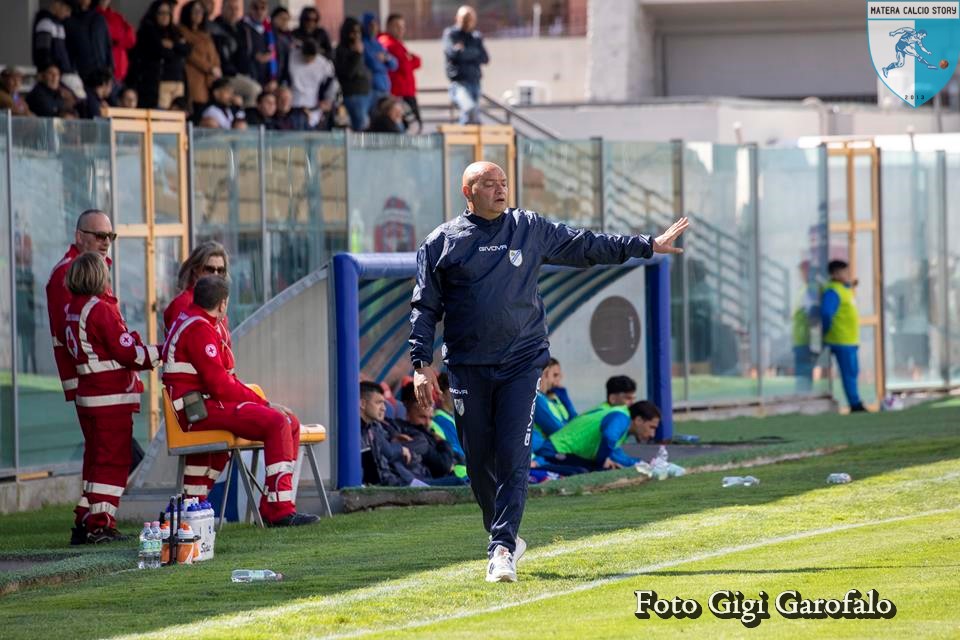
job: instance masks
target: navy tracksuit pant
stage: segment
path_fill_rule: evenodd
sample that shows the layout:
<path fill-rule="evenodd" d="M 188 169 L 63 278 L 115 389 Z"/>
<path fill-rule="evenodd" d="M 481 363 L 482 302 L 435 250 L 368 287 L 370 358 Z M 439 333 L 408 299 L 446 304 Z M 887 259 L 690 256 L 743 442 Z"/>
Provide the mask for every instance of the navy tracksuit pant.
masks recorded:
<path fill-rule="evenodd" d="M 488 366 L 449 366 L 450 389 L 454 402 L 456 427 L 464 449 L 467 469 L 474 495 L 482 510 L 484 527 L 491 535 L 488 554 L 499 544 L 513 552 L 525 505 L 529 475 L 534 405 L 541 372 L 549 356 L 545 351 L 534 359 L 520 364 Z"/>

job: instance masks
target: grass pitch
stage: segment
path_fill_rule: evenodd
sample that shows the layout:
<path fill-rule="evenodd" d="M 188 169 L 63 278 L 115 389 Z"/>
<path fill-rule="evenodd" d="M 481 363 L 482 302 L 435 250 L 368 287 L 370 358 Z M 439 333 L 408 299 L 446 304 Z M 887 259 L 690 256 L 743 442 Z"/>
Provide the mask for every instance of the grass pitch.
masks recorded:
<path fill-rule="evenodd" d="M 488 584 L 483 581 L 485 537 L 474 505 L 388 509 L 325 520 L 316 527 L 287 531 L 228 527 L 218 542 L 216 560 L 202 565 L 153 571 L 118 571 L 135 563 L 134 549 L 87 549 L 68 561 L 67 584 L 27 588 L 0 598 L 0 636 L 7 638 L 54 638 L 130 636 L 158 638 L 431 637 L 533 638 L 556 637 L 861 637 L 960 638 L 960 468 L 960 406 L 944 403 L 887 415 L 796 417 L 732 422 L 727 430 L 737 438 L 755 438 L 763 431 L 792 436 L 808 420 L 816 443 L 848 442 L 851 446 L 835 454 L 750 469 L 762 482 L 757 488 L 720 488 L 720 478 L 730 472 L 703 473 L 591 495 L 548 496 L 529 501 L 522 532 L 530 545 L 516 584 Z M 790 588 L 809 598 L 839 598 L 851 589 L 874 589 L 897 606 L 896 617 L 886 620 L 787 620 L 773 609 L 773 597 Z M 1 553 L 39 555 L 63 551 L 70 508 L 62 507 L 0 518 Z M 735 619 L 718 619 L 706 609 L 710 593 L 723 588 L 753 598 L 763 589 L 771 598 L 771 617 L 751 631 Z M 637 620 L 635 589 L 699 600 L 705 612 L 697 619 Z M 283 583 L 240 585 L 229 582 L 233 568 L 271 568 L 287 575 Z M 855 477 L 851 485 L 827 486 L 826 475 L 843 470 Z M 722 426 L 710 424 L 701 433 L 719 438 Z"/>

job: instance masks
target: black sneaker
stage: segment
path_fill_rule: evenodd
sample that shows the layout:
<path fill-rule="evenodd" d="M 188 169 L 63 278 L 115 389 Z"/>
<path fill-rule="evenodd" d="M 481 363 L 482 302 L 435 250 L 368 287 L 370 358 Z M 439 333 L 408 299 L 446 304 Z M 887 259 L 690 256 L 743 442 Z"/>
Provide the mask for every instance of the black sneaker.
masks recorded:
<path fill-rule="evenodd" d="M 870 411 L 861 403 L 850 406 L 850 412 L 853 413 L 861 412 L 870 413 Z"/>
<path fill-rule="evenodd" d="M 308 525 L 316 523 L 320 520 L 320 516 L 313 514 L 295 512 L 285 517 L 273 522 L 269 522 L 267 526 L 274 527 L 287 527 Z"/>
<path fill-rule="evenodd" d="M 70 545 L 74 546 L 87 544 L 87 531 L 82 525 L 80 526 L 76 526 L 71 529 L 71 534 Z"/>
<path fill-rule="evenodd" d="M 86 533 L 86 544 L 99 544 L 115 542 L 125 542 L 131 540 L 130 536 L 125 535 L 115 528 L 109 527 L 102 527 Z"/>

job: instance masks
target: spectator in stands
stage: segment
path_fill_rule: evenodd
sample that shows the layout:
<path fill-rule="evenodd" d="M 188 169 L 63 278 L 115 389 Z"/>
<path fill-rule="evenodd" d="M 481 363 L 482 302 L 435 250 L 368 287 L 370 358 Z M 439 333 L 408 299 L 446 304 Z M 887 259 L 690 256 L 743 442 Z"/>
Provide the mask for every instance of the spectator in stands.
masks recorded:
<path fill-rule="evenodd" d="M 422 122 L 416 97 L 416 84 L 414 73 L 421 65 L 420 57 L 408 51 L 403 41 L 405 33 L 405 18 L 399 14 L 391 14 L 387 20 L 385 32 L 380 34 L 378 38 L 380 43 L 398 62 L 397 68 L 389 72 L 390 88 L 392 95 L 400 98 L 408 105 L 414 120 L 418 125 L 417 131 L 422 130 Z"/>
<path fill-rule="evenodd" d="M 536 453 L 552 463 L 578 466 L 593 470 L 610 470 L 635 465 L 638 461 L 625 453 L 621 447 L 629 435 L 633 435 L 637 442 L 646 442 L 654 436 L 660 421 L 660 410 L 650 401 L 640 401 L 629 405 L 605 403 L 594 409 L 573 419 L 560 430 L 552 435 Z"/>
<path fill-rule="evenodd" d="M 280 86 L 275 93 L 277 101 L 277 108 L 275 118 L 276 128 L 280 130 L 309 130 L 309 118 L 306 112 L 302 109 L 293 107 L 293 95 L 292 90 L 288 87 Z"/>
<path fill-rule="evenodd" d="M 39 73 L 54 64 L 62 75 L 61 80 L 78 98 L 84 98 L 83 84 L 70 57 L 66 42 L 66 32 L 64 24 L 71 14 L 71 7 L 67 0 L 52 0 L 48 9 L 40 9 L 35 17 L 32 35 L 32 61 Z"/>
<path fill-rule="evenodd" d="M 424 480 L 430 478 L 429 471 L 424 467 L 420 458 L 404 445 L 393 441 L 390 433 L 385 425 L 385 401 L 382 388 L 376 382 L 360 381 L 361 455 L 364 484 L 391 486 L 427 486 Z"/>
<path fill-rule="evenodd" d="M 39 117 L 70 117 L 70 113 L 62 95 L 60 83 L 61 78 L 59 68 L 52 64 L 39 72 L 33 88 L 26 97 L 26 102 L 31 112 Z"/>
<path fill-rule="evenodd" d="M 446 479 L 453 485 L 455 477 L 453 473 L 455 464 L 464 464 L 463 458 L 455 456 L 451 444 L 433 432 L 431 426 L 433 407 L 425 409 L 419 405 L 415 396 L 412 379 L 401 390 L 401 400 L 406 411 L 406 417 L 402 419 L 395 419 L 393 423 L 394 429 L 387 428 L 395 440 L 403 443 L 413 452 L 419 455 L 434 480 Z"/>
<path fill-rule="evenodd" d="M 264 126 L 268 130 L 277 128 L 276 120 L 277 104 L 276 96 L 274 93 L 262 92 L 257 99 L 257 106 L 254 108 L 249 108 L 245 110 L 245 118 L 248 127 Z"/>
<path fill-rule="evenodd" d="M 181 9 L 179 29 L 185 41 L 191 48 L 187 58 L 185 70 L 187 95 L 191 112 L 209 102 L 210 98 L 209 86 L 223 75 L 220 66 L 220 59 L 212 37 L 208 29 L 208 17 L 200 0 L 192 0 Z"/>
<path fill-rule="evenodd" d="M 364 61 L 364 49 L 361 26 L 355 18 L 347 17 L 341 26 L 339 42 L 334 53 L 334 61 L 337 77 L 341 87 L 345 106 L 350 116 L 350 126 L 355 131 L 363 131 L 368 127 L 372 85 L 370 72 Z"/>
<path fill-rule="evenodd" d="M 112 72 L 113 64 L 112 44 L 107 23 L 103 15 L 94 9 L 92 0 L 75 0 L 71 16 L 65 22 L 66 41 L 69 54 L 78 74 L 85 80 L 95 71 L 106 69 Z"/>
<path fill-rule="evenodd" d="M 564 387 L 560 386 L 562 379 L 562 372 L 559 361 L 551 357 L 541 376 L 540 384 L 535 401 L 534 424 L 535 428 L 544 437 L 548 437 L 560 429 L 571 419 L 578 415 Z"/>
<path fill-rule="evenodd" d="M 140 396 L 144 388 L 137 372 L 157 367 L 160 353 L 155 345 L 145 345 L 137 334 L 128 330 L 116 299 L 110 291 L 110 274 L 103 254 L 93 251 L 77 256 L 67 269 L 65 283 L 71 298 L 65 310 L 65 344 L 73 359 L 78 377 L 75 404 L 84 438 L 83 495 L 76 508 L 72 544 L 92 544 L 127 540 L 116 528 L 116 516 L 120 498 L 124 491 L 132 460 L 133 414 L 140 412 Z"/>
<path fill-rule="evenodd" d="M 229 80 L 224 77 L 215 81 L 211 87 L 211 101 L 202 111 L 200 117 L 200 126 L 208 128 L 233 129 L 246 129 L 245 114 L 243 110 L 234 105 L 234 94 L 233 87 Z"/>
<path fill-rule="evenodd" d="M 138 95 L 136 90 L 132 87 L 126 86 L 120 90 L 117 102 L 117 106 L 123 108 L 138 108 Z"/>
<path fill-rule="evenodd" d="M 86 98 L 77 104 L 78 117 L 88 119 L 106 117 L 106 110 L 109 106 L 108 99 L 112 92 L 113 86 L 113 73 L 107 69 L 102 69 L 90 73 L 86 79 L 85 86 Z"/>
<path fill-rule="evenodd" d="M 390 72 L 398 70 L 398 60 L 387 51 L 378 39 L 380 31 L 379 22 L 374 14 L 370 12 L 365 12 L 362 17 L 362 33 L 364 61 L 371 74 L 372 89 L 371 94 L 371 108 L 375 108 L 378 104 L 380 97 L 390 96 L 391 90 Z"/>
<path fill-rule="evenodd" d="M 329 59 L 333 60 L 333 49 L 329 35 L 325 29 L 320 26 L 320 15 L 317 9 L 311 6 L 305 6 L 301 11 L 297 28 L 293 32 L 293 38 L 298 44 L 302 44 L 305 40 L 310 39 L 314 40 L 317 44 L 320 52 L 323 56 Z"/>
<path fill-rule="evenodd" d="M 242 97 L 244 107 L 253 106 L 257 97 L 262 90 L 260 84 L 252 77 L 251 58 L 247 44 L 246 33 L 242 25 L 243 17 L 243 9 L 242 0 L 224 0 L 221 15 L 211 23 L 210 30 L 219 54 L 223 76 L 229 79 L 236 94 Z"/>
<path fill-rule="evenodd" d="M 858 383 L 859 368 L 858 359 L 858 350 L 860 334 L 859 316 L 853 289 L 858 283 L 852 279 L 848 263 L 841 260 L 833 260 L 828 265 L 829 282 L 825 285 L 820 306 L 823 334 L 823 343 L 829 346 L 837 362 L 840 372 L 843 387 L 851 412 L 867 412 L 859 396 Z"/>
<path fill-rule="evenodd" d="M 23 75 L 17 70 L 11 67 L 6 67 L 0 73 L 0 110 L 10 110 L 13 114 L 22 116 L 31 115 L 30 110 L 25 100 L 19 93 L 22 83 Z"/>
<path fill-rule="evenodd" d="M 457 106 L 460 113 L 459 120 L 461 124 L 480 124 L 479 102 L 481 93 L 480 82 L 482 74 L 481 65 L 489 63 L 489 59 L 481 34 L 474 30 L 477 22 L 476 11 L 471 7 L 464 5 L 459 8 L 456 15 L 456 24 L 444 30 L 442 38 L 444 52 L 446 60 L 446 74 L 451 83 L 450 90 L 450 98 Z"/>
<path fill-rule="evenodd" d="M 270 22 L 275 41 L 277 72 L 277 80 L 279 84 L 290 84 L 289 63 L 290 53 L 294 43 L 293 34 L 289 27 L 291 17 L 289 11 L 283 6 L 277 8 L 271 13 Z"/>
<path fill-rule="evenodd" d="M 128 22 L 122 14 L 110 8 L 111 0 L 100 0 L 95 3 L 96 11 L 102 15 L 106 23 L 111 43 L 114 78 L 118 84 L 123 83 L 128 72 L 129 64 L 128 51 L 134 48 L 136 41 L 136 32 L 132 25 Z"/>
<path fill-rule="evenodd" d="M 317 515 L 297 513 L 293 499 L 293 472 L 299 448 L 300 423 L 292 411 L 281 405 L 269 402 L 237 378 L 229 369 L 232 358 L 227 359 L 218 326 L 228 308 L 229 282 L 217 274 L 200 277 L 194 287 L 193 304 L 176 318 L 163 345 L 163 384 L 167 389 L 180 424 L 193 431 L 220 429 L 227 430 L 238 436 L 264 442 L 266 490 L 260 501 L 259 509 L 264 520 L 271 526 L 294 526 L 311 524 L 320 520 Z M 212 468 L 197 476 L 197 482 L 190 484 L 184 483 L 184 492 L 191 497 L 205 498 L 214 484 Z M 207 416 L 190 422 L 184 410 L 186 404 L 194 402 L 202 406 Z M 201 470 L 185 470 L 185 479 L 188 471 L 194 473 Z"/>
<path fill-rule="evenodd" d="M 248 46 L 247 51 L 252 78 L 259 83 L 264 90 L 272 89 L 271 83 L 275 83 L 278 76 L 273 44 L 273 36 L 269 19 L 267 0 L 252 0 L 249 6 L 249 12 L 241 22 L 242 32 Z"/>
<path fill-rule="evenodd" d="M 154 0 L 141 21 L 138 31 L 132 74 L 136 80 L 140 108 L 153 108 L 168 109 L 173 100 L 185 94 L 185 61 L 190 52 L 190 45 L 185 41 L 181 31 L 173 24 L 173 12 L 174 4 L 172 0 Z"/>
<path fill-rule="evenodd" d="M 380 99 L 374 111 L 369 128 L 369 132 L 386 133 L 405 133 L 404 110 L 403 104 L 399 99 L 392 96 L 385 96 Z"/>
<path fill-rule="evenodd" d="M 315 41 L 308 39 L 290 53 L 289 72 L 293 94 L 293 107 L 306 110 L 311 116 L 311 128 L 329 129 L 330 116 L 339 88 L 333 63 L 325 57 L 319 54 L 318 47 Z"/>

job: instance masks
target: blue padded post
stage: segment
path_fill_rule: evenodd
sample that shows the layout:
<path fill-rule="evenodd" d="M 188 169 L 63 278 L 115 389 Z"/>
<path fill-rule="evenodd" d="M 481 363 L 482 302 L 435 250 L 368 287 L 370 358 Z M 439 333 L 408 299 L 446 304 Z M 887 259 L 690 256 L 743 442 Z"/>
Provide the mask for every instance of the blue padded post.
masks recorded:
<path fill-rule="evenodd" d="M 359 398 L 359 313 L 358 302 L 359 266 L 352 255 L 341 253 L 333 257 L 336 320 L 335 325 L 337 365 L 336 369 L 337 383 L 337 423 L 336 427 L 337 451 L 337 488 L 359 486 L 362 482 Z"/>
<path fill-rule="evenodd" d="M 648 265 L 645 270 L 647 330 L 647 361 L 648 399 L 656 404 L 661 410 L 661 421 L 655 437 L 657 441 L 667 441 L 672 439 L 673 431 L 672 404 L 672 387 L 670 293 L 670 259 L 667 258 Z"/>

